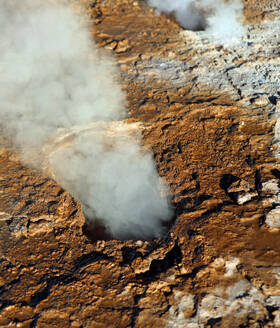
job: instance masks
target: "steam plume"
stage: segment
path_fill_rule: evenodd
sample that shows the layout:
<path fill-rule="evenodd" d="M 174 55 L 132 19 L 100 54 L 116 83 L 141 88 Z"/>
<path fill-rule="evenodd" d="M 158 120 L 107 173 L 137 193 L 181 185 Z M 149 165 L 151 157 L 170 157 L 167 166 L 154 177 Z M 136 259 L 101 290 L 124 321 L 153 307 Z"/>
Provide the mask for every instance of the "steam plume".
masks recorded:
<path fill-rule="evenodd" d="M 219 43 L 228 44 L 234 43 L 242 37 L 243 32 L 243 28 L 241 23 L 243 6 L 241 0 L 165 0 L 148 0 L 149 5 L 156 8 L 159 12 L 174 13 L 177 20 L 185 29 L 194 30 L 199 30 L 206 29 Z"/>
<path fill-rule="evenodd" d="M 81 201 L 85 213 L 91 221 L 101 220 L 110 234 L 117 238 L 148 238 L 160 236 L 162 232 L 162 221 L 170 218 L 170 210 L 168 200 L 161 196 L 162 186 L 150 153 L 142 150 L 126 124 L 119 122 L 117 127 L 113 128 L 114 132 L 110 134 L 110 127 L 115 125 L 112 120 L 121 119 L 125 114 L 125 98 L 120 88 L 113 80 L 116 70 L 112 60 L 96 49 L 88 31 L 86 20 L 75 14 L 69 6 L 52 1 L 30 0 L 0 1 L 0 121 L 9 137 L 22 152 L 22 159 L 28 164 L 41 169 L 46 164 L 51 175 L 65 188 Z M 56 148 L 57 140 L 62 140 Z"/>

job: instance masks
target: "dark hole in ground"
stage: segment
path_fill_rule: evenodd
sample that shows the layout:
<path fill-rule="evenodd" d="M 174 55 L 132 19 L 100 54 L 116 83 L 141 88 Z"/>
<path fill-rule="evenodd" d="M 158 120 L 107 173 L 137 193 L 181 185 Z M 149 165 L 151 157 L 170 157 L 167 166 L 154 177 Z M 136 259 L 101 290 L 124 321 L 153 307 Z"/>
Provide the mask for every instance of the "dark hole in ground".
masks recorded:
<path fill-rule="evenodd" d="M 96 242 L 98 240 L 108 240 L 112 239 L 112 236 L 107 232 L 105 227 L 104 226 L 101 222 L 97 221 L 93 223 L 89 222 L 90 221 L 86 219 L 86 221 L 83 227 L 83 232 L 92 243 Z"/>
<path fill-rule="evenodd" d="M 211 199 L 212 197 L 211 195 L 203 194 L 202 195 L 198 195 L 193 197 L 186 197 L 182 198 L 179 202 L 176 203 L 175 214 L 176 217 L 180 216 L 180 215 L 189 211 L 193 210 L 199 206 L 205 201 Z"/>
<path fill-rule="evenodd" d="M 266 216 L 264 215 L 260 217 L 259 222 L 259 226 L 263 226 L 264 225 L 266 220 Z"/>
<path fill-rule="evenodd" d="M 222 318 L 220 317 L 216 318 L 212 318 L 208 320 L 206 324 L 208 328 L 210 325 L 210 327 L 214 327 L 217 323 L 221 322 Z"/>
<path fill-rule="evenodd" d="M 188 232 L 187 233 L 190 239 L 198 234 L 198 232 L 194 230 L 190 229 L 186 231 Z"/>
<path fill-rule="evenodd" d="M 266 306 L 267 311 L 268 311 L 269 318 L 272 322 L 273 320 L 274 322 L 275 316 L 273 313 L 278 310 L 280 309 L 276 306 Z"/>
<path fill-rule="evenodd" d="M 195 257 L 196 257 L 200 256 L 203 252 L 203 245 L 199 246 L 197 246 L 194 251 L 194 253 Z"/>
<path fill-rule="evenodd" d="M 106 240 L 104 241 L 112 240 L 116 240 L 116 239 L 124 241 L 127 240 L 140 240 L 151 241 L 154 239 L 152 238 L 146 238 L 144 239 L 139 237 L 135 238 L 128 236 L 125 238 L 119 239 L 112 236 L 106 229 L 106 228 L 100 220 L 95 220 L 94 222 L 91 220 L 86 218 L 85 223 L 83 227 L 83 232 L 92 244 L 99 240 Z M 168 233 L 175 223 L 177 218 L 175 211 L 174 210 L 174 214 L 169 221 L 164 221 L 162 219 L 162 226 L 164 229 L 163 233 L 161 237 L 165 238 Z"/>
<path fill-rule="evenodd" d="M 238 177 L 231 174 L 225 174 L 221 177 L 219 184 L 222 189 L 227 193 L 229 187 L 235 182 L 241 179 L 239 178 Z"/>
<path fill-rule="evenodd" d="M 268 98 L 271 104 L 273 105 L 277 105 L 278 98 L 275 96 L 269 96 Z"/>
<path fill-rule="evenodd" d="M 252 158 L 250 154 L 246 157 L 246 163 L 250 166 L 254 165 L 256 161 L 254 160 L 256 159 Z"/>
<path fill-rule="evenodd" d="M 122 251 L 123 261 L 119 264 L 121 265 L 125 265 L 129 264 L 130 265 L 133 261 L 134 259 L 138 257 L 142 257 L 142 255 L 141 253 L 137 251 L 137 249 L 132 247 L 128 247 L 124 246 L 121 250 Z"/>
<path fill-rule="evenodd" d="M 156 280 L 159 274 L 165 272 L 170 269 L 170 268 L 179 264 L 182 262 L 183 255 L 181 249 L 176 243 L 173 248 L 166 254 L 165 258 L 161 259 L 153 259 L 150 265 L 150 266 L 149 270 L 143 273 L 139 274 L 137 274 L 138 278 L 146 281 L 146 283 L 149 282 Z"/>
<path fill-rule="evenodd" d="M 229 187 L 234 183 L 241 180 L 240 179 L 240 178 L 231 174 L 224 174 L 221 178 L 219 183 L 220 187 L 224 190 L 227 196 L 235 203 L 237 203 L 238 195 L 238 193 L 234 192 L 228 192 Z"/>
<path fill-rule="evenodd" d="M 274 176 L 275 177 L 278 179 L 280 179 L 280 171 L 277 169 L 272 169 L 271 172 Z"/>
<path fill-rule="evenodd" d="M 260 192 L 262 188 L 261 175 L 260 171 L 258 170 L 256 170 L 255 175 L 255 187 L 258 192 Z"/>
<path fill-rule="evenodd" d="M 193 172 L 191 175 L 191 181 L 194 180 L 196 180 L 198 177 L 198 173 L 197 172 Z"/>
<path fill-rule="evenodd" d="M 130 231 L 126 234 L 122 234 L 120 238 L 116 237 L 111 234 L 109 229 L 104 224 L 102 219 L 98 218 L 93 214 L 88 214 L 92 212 L 87 204 L 83 204 L 84 209 L 83 211 L 85 218 L 85 222 L 83 226 L 83 233 L 88 239 L 92 244 L 99 240 L 105 240 L 103 241 L 114 240 L 118 240 L 122 241 L 131 240 L 131 241 L 136 240 L 152 241 L 152 240 L 160 238 L 161 239 L 165 239 L 171 229 L 174 225 L 177 219 L 178 213 L 176 212 L 174 203 L 172 200 L 171 196 L 165 196 L 169 201 L 170 209 L 173 214 L 169 220 L 166 220 L 159 218 L 161 222 L 160 223 L 163 231 L 160 236 L 154 237 L 149 237 L 149 231 L 143 235 L 147 235 L 148 237 L 141 237 L 141 230 L 138 234 L 133 231 Z M 182 151 L 180 142 L 178 144 L 178 152 Z M 126 254 L 123 256 L 125 257 L 124 262 L 128 261 Z M 133 213 L 130 214 L 133 215 Z"/>

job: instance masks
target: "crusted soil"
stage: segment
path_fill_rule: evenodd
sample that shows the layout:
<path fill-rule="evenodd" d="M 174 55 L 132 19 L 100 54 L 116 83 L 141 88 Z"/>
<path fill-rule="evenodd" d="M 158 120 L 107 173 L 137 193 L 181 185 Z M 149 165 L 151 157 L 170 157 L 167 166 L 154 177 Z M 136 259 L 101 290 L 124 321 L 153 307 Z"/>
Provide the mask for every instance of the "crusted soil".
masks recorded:
<path fill-rule="evenodd" d="M 170 184 L 174 218 L 169 227 L 169 233 L 161 239 L 146 241 L 97 240 L 98 233 L 91 231 L 86 225 L 80 204 L 52 180 L 33 170 L 23 166 L 2 135 L 1 143 L 0 167 L 0 327 L 74 327 L 98 328 L 119 327 L 280 327 L 280 226 L 279 193 L 280 171 L 275 140 L 278 105 L 278 38 L 267 37 L 265 46 L 261 37 L 275 33 L 279 11 L 277 4 L 267 1 L 244 1 L 244 12 L 253 45 L 249 48 L 247 39 L 239 46 L 228 48 L 213 43 L 206 35 L 182 30 L 172 18 L 159 16 L 142 1 L 83 1 L 93 22 L 93 35 L 98 45 L 114 55 L 120 68 L 120 80 L 127 95 L 129 114 L 128 122 L 140 122 L 143 126 L 144 144 L 152 150 L 159 173 Z"/>

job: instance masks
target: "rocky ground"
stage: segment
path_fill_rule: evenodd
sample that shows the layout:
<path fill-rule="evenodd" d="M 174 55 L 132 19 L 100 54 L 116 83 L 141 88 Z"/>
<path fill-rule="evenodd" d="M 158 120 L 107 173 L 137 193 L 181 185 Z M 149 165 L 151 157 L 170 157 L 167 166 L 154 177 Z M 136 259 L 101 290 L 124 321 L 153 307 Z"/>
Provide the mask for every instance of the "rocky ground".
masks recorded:
<path fill-rule="evenodd" d="M 159 173 L 170 183 L 175 216 L 168 233 L 164 238 L 150 241 L 97 240 L 96 233 L 87 228 L 80 204 L 52 180 L 36 171 L 23 166 L 3 138 L 0 156 L 0 327 L 61 327 L 65 328 L 152 327 L 186 328 L 207 327 L 280 327 L 280 192 L 278 105 L 280 97 L 279 78 L 279 9 L 276 1 L 244 1 L 244 8 L 246 34 L 239 44 L 228 47 L 218 45 L 204 32 L 183 31 L 171 17 L 159 16 L 142 1 L 116 0 L 98 1 L 83 1 L 93 22 L 93 34 L 98 45 L 114 55 L 121 71 L 120 80 L 127 94 L 129 114 L 128 122 L 141 122 L 145 145 L 153 151 Z"/>

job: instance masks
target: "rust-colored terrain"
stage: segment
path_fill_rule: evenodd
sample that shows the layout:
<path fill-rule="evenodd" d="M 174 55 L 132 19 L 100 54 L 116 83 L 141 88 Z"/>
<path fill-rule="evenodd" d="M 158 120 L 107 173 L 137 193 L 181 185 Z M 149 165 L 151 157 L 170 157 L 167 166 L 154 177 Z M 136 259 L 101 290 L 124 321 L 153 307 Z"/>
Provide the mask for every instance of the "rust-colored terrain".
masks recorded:
<path fill-rule="evenodd" d="M 275 133 L 278 93 L 274 89 L 278 55 L 275 37 L 268 45 L 251 50 L 230 49 L 205 42 L 203 34 L 182 30 L 172 18 L 157 15 L 144 1 L 106 0 L 84 2 L 93 23 L 93 35 L 98 45 L 114 55 L 121 71 L 119 79 L 127 95 L 129 115 L 128 122 L 142 122 L 144 144 L 153 151 L 159 174 L 170 184 L 174 218 L 168 233 L 163 238 L 151 241 L 139 241 L 97 240 L 86 225 L 80 204 L 52 180 L 22 165 L 3 139 L 0 159 L 0 327 L 25 328 L 61 327 L 65 328 L 154 327 L 186 328 L 207 327 L 280 327 L 280 211 L 278 207 L 280 172 Z M 277 2 L 244 0 L 244 15 L 251 28 L 252 39 L 262 36 L 262 23 L 273 24 L 277 19 Z M 261 63 L 267 72 L 264 83 L 256 86 L 257 63 Z M 265 63 L 272 60 L 274 72 Z"/>

